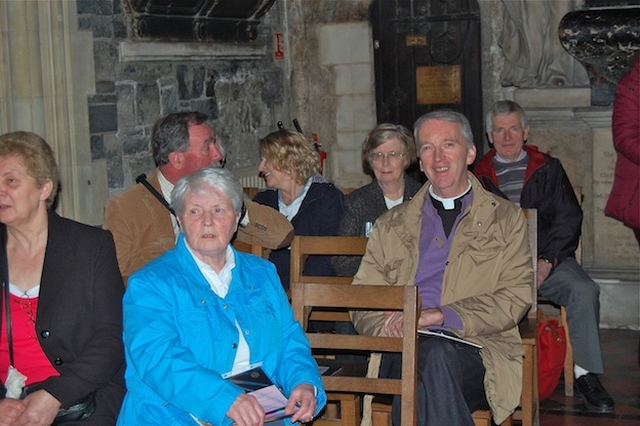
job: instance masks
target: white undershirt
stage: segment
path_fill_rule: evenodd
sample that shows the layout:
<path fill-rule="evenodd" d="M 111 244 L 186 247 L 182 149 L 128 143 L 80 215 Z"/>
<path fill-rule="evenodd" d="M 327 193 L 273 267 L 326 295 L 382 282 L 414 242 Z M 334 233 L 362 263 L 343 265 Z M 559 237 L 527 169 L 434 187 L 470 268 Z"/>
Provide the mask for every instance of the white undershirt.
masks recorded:
<path fill-rule="evenodd" d="M 278 208 L 281 214 L 283 214 L 290 221 L 296 216 L 307 193 L 311 185 L 313 177 L 310 177 L 307 181 L 304 187 L 298 196 L 288 206 L 283 202 L 281 196 L 280 191 L 278 191 Z"/>
<path fill-rule="evenodd" d="M 398 198 L 400 199 L 394 200 L 393 200 L 385 196 L 384 197 L 385 203 L 387 207 L 387 209 L 390 209 L 398 205 L 402 204 L 403 201 L 403 197 Z"/>

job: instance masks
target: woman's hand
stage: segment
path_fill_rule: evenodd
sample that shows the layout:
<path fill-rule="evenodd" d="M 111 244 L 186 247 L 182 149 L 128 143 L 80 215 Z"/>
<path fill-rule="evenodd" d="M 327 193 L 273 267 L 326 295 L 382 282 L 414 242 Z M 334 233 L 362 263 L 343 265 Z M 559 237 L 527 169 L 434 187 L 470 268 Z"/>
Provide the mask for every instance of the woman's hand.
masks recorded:
<path fill-rule="evenodd" d="M 26 408 L 26 404 L 22 400 L 11 398 L 6 398 L 1 400 L 0 401 L 0 426 L 7 426 L 12 425 L 15 420 L 23 413 Z"/>
<path fill-rule="evenodd" d="M 303 423 L 311 422 L 317 409 L 317 401 L 315 395 L 315 387 L 309 384 L 304 383 L 295 387 L 291 393 L 285 411 L 286 414 L 292 414 L 291 420 L 293 424 L 299 421 Z"/>
<path fill-rule="evenodd" d="M 58 400 L 45 390 L 41 389 L 28 395 L 22 400 L 26 406 L 26 408 L 12 425 L 15 426 L 50 426 L 53 422 L 62 404 Z"/>
<path fill-rule="evenodd" d="M 262 407 L 255 397 L 247 394 L 243 394 L 237 397 L 226 414 L 229 418 L 233 420 L 237 426 L 263 426 L 265 418 L 265 413 Z"/>

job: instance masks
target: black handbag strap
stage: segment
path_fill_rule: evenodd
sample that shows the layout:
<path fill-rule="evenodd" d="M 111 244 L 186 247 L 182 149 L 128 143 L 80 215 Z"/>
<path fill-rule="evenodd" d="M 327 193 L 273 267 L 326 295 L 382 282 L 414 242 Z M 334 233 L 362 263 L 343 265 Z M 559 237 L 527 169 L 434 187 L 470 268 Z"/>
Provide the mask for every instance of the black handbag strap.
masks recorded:
<path fill-rule="evenodd" d="M 136 183 L 140 183 L 147 188 L 152 195 L 162 203 L 162 205 L 168 209 L 172 215 L 176 216 L 175 211 L 171 207 L 165 198 L 148 182 L 146 174 L 143 173 L 136 178 Z"/>
<path fill-rule="evenodd" d="M 7 342 L 10 365 L 13 367 L 14 363 L 12 341 L 12 329 L 10 307 L 10 296 L 9 279 L 7 253 L 7 236 L 6 227 L 4 227 L 2 233 L 2 243 L 4 248 L 2 257 L 3 277 L 4 309 L 5 307 L 5 321 L 7 336 Z"/>

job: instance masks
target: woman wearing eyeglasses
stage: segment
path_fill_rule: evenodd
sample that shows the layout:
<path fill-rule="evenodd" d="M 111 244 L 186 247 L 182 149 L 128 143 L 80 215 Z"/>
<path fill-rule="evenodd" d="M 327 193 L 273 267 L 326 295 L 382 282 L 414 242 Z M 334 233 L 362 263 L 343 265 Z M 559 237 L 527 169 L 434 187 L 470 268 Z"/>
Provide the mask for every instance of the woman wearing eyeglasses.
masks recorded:
<path fill-rule="evenodd" d="M 258 169 L 265 180 L 268 189 L 257 194 L 252 201 L 272 207 L 287 217 L 293 226 L 295 235 L 314 236 L 335 236 L 343 208 L 343 194 L 337 187 L 319 174 L 320 166 L 319 155 L 301 133 L 286 129 L 282 129 L 269 134 L 261 140 L 259 145 L 261 160 Z M 290 273 L 290 254 L 289 247 L 272 251 L 269 260 L 275 264 L 284 289 L 289 289 Z M 327 276 L 335 275 L 328 256 L 312 256 L 305 262 L 304 275 Z"/>
<path fill-rule="evenodd" d="M 404 172 L 416 159 L 415 146 L 413 138 L 408 129 L 401 125 L 383 123 L 374 128 L 365 139 L 362 145 L 362 159 L 365 172 L 374 178 L 372 182 L 347 195 L 345 199 L 345 205 L 338 229 L 338 235 L 349 236 L 368 236 L 370 228 L 379 216 L 391 208 L 412 198 L 422 185 L 410 177 Z M 331 261 L 338 276 L 354 276 L 358 269 L 361 257 L 357 256 L 335 256 Z"/>

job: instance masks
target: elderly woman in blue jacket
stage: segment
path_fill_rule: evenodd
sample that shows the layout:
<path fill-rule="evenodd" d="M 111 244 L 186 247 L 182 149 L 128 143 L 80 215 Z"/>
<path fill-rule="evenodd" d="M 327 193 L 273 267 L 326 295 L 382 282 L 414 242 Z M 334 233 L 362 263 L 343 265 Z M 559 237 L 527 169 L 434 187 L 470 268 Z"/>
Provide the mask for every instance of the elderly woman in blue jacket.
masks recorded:
<path fill-rule="evenodd" d="M 177 182 L 171 198 L 182 232 L 175 247 L 131 276 L 123 302 L 127 392 L 118 421 L 118 425 L 229 425 L 233 423 L 242 426 L 263 425 L 266 414 L 259 401 L 224 376 L 248 370 L 249 366 L 259 363 L 265 373 L 287 398 L 285 424 L 310 421 L 325 404 L 326 398 L 319 373 L 303 331 L 296 321 L 273 264 L 258 257 L 236 251 L 230 244 L 241 216 L 243 195 L 240 183 L 225 169 L 205 168 Z"/>

